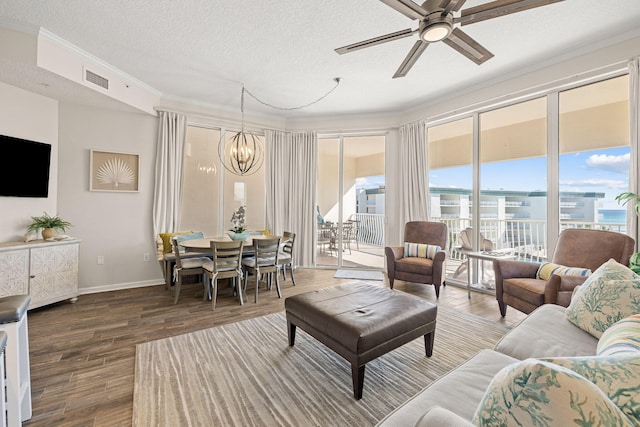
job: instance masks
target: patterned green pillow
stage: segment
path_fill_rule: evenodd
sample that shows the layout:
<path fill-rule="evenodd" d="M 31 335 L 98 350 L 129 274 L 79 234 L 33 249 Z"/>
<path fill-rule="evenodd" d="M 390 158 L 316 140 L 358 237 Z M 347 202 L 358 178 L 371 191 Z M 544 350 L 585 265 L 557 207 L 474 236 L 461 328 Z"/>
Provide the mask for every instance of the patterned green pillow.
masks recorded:
<path fill-rule="evenodd" d="M 606 329 L 623 318 L 640 312 L 640 277 L 625 266 L 612 259 L 610 259 L 592 273 L 574 294 L 570 304 L 566 310 L 566 316 L 569 321 L 598 339 Z"/>
<path fill-rule="evenodd" d="M 636 425 L 640 425 L 640 388 L 640 353 L 611 356 L 573 357 L 557 358 L 546 358 L 541 360 L 565 367 L 582 376 L 600 388 L 617 407 Z"/>
<path fill-rule="evenodd" d="M 533 426 L 537 427 L 566 426 L 633 426 L 632 422 L 607 396 L 602 390 L 582 376 L 571 370 L 549 362 L 533 359 L 526 359 L 503 368 L 493 379 L 483 397 L 471 421 L 477 426 Z"/>

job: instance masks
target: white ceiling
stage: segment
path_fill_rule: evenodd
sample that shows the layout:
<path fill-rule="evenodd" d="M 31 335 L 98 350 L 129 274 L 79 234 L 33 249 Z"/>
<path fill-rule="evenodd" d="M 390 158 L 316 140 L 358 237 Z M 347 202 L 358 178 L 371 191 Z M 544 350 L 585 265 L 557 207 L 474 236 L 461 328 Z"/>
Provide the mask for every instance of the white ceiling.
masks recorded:
<path fill-rule="evenodd" d="M 570 0 L 466 26 L 463 30 L 496 55 L 480 67 L 442 43 L 432 44 L 405 78 L 392 79 L 393 74 L 416 40 L 415 36 L 339 56 L 333 49 L 355 42 L 407 28 L 416 28 L 417 23 L 377 0 L 273 0 L 269 1 L 169 0 L 0 0 L 0 26 L 34 30 L 42 27 L 161 92 L 167 100 L 239 111 L 242 84 L 260 99 L 272 105 L 289 108 L 307 104 L 319 98 L 334 86 L 333 78 L 341 76 L 342 82 L 336 90 L 320 102 L 300 110 L 275 110 L 245 96 L 245 112 L 289 118 L 351 114 L 370 114 L 403 111 L 455 94 L 461 94 L 473 87 L 521 73 L 636 36 L 640 30 L 640 0 Z M 84 89 L 80 97 L 70 83 L 39 75 L 24 64 L 8 64 L 0 59 L 0 80 L 63 100 L 73 98 L 77 103 L 92 96 Z M 484 0 L 467 0 L 463 9 L 488 2 Z M 34 79 L 48 79 L 46 88 Z"/>

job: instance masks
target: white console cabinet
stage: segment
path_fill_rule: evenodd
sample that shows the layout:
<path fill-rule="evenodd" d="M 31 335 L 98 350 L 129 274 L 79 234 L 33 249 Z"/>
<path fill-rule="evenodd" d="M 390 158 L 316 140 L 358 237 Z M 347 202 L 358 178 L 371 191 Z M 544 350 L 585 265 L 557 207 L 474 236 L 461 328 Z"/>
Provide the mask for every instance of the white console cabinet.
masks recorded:
<path fill-rule="evenodd" d="M 16 242 L 0 243 L 0 297 L 21 294 L 28 294 L 32 297 L 29 309 L 35 308 L 70 298 L 71 302 L 77 301 L 78 291 L 78 264 L 79 240 L 75 239 L 64 240 L 51 242 L 39 240 L 26 243 L 22 242 Z"/>

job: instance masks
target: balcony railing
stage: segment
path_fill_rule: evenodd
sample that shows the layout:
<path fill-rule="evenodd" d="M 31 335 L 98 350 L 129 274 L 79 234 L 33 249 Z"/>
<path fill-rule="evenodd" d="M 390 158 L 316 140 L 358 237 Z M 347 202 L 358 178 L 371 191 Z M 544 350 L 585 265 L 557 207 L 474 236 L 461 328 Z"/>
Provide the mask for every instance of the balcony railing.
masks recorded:
<path fill-rule="evenodd" d="M 513 249 L 518 258 L 536 261 L 545 261 L 547 257 L 546 221 L 509 219 L 505 220 L 491 219 L 480 219 L 480 231 L 485 238 L 492 241 L 494 249 Z M 448 252 L 451 258 L 459 260 L 464 259 L 464 254 L 454 249 L 460 246 L 458 239 L 460 231 L 471 226 L 471 220 L 462 218 L 445 218 L 439 220 L 447 224 L 449 232 Z M 561 221 L 561 229 L 572 228 L 598 229 L 619 232 L 624 232 L 626 228 L 625 224 L 617 223 L 602 223 L 567 221 Z"/>
<path fill-rule="evenodd" d="M 382 247 L 384 246 L 384 215 L 380 214 L 374 214 L 356 213 L 351 216 L 351 220 L 355 221 L 357 232 L 356 234 L 358 243 L 367 244 Z"/>
<path fill-rule="evenodd" d="M 485 238 L 492 241 L 494 249 L 513 249 L 515 254 L 521 259 L 541 262 L 547 259 L 546 221 L 523 219 L 506 219 L 505 220 L 480 218 L 480 231 Z M 357 231 L 356 235 L 358 243 L 381 247 L 385 246 L 384 235 L 384 214 L 375 214 L 357 213 L 352 215 L 351 220 L 355 221 Z M 451 259 L 463 261 L 465 257 L 463 253 L 455 248 L 461 245 L 458 239 L 461 230 L 472 226 L 470 218 L 444 217 L 436 220 L 447 224 L 449 235 L 447 251 Z M 561 229 L 572 228 L 598 229 L 625 233 L 626 225 L 621 223 L 601 223 L 570 221 L 561 221 Z"/>

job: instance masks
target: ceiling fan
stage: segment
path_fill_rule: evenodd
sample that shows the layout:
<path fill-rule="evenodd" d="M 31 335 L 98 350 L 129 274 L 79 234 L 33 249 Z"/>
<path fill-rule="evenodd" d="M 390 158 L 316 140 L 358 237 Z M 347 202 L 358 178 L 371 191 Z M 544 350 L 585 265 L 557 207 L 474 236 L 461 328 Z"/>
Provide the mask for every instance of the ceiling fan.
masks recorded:
<path fill-rule="evenodd" d="M 428 0 L 420 5 L 410 0 L 379 0 L 411 19 L 419 19 L 419 26 L 414 31 L 410 28 L 359 42 L 335 49 L 336 53 L 343 54 L 410 36 L 415 33 L 419 34 L 419 39 L 413 46 L 392 78 L 404 77 L 431 43 L 442 41 L 454 49 L 479 65 L 493 57 L 493 54 L 459 28 L 454 28 L 454 24 L 466 25 L 562 1 L 565 0 L 497 0 L 484 4 L 462 10 L 459 17 L 454 17 L 452 12 L 458 12 L 467 0 Z"/>

